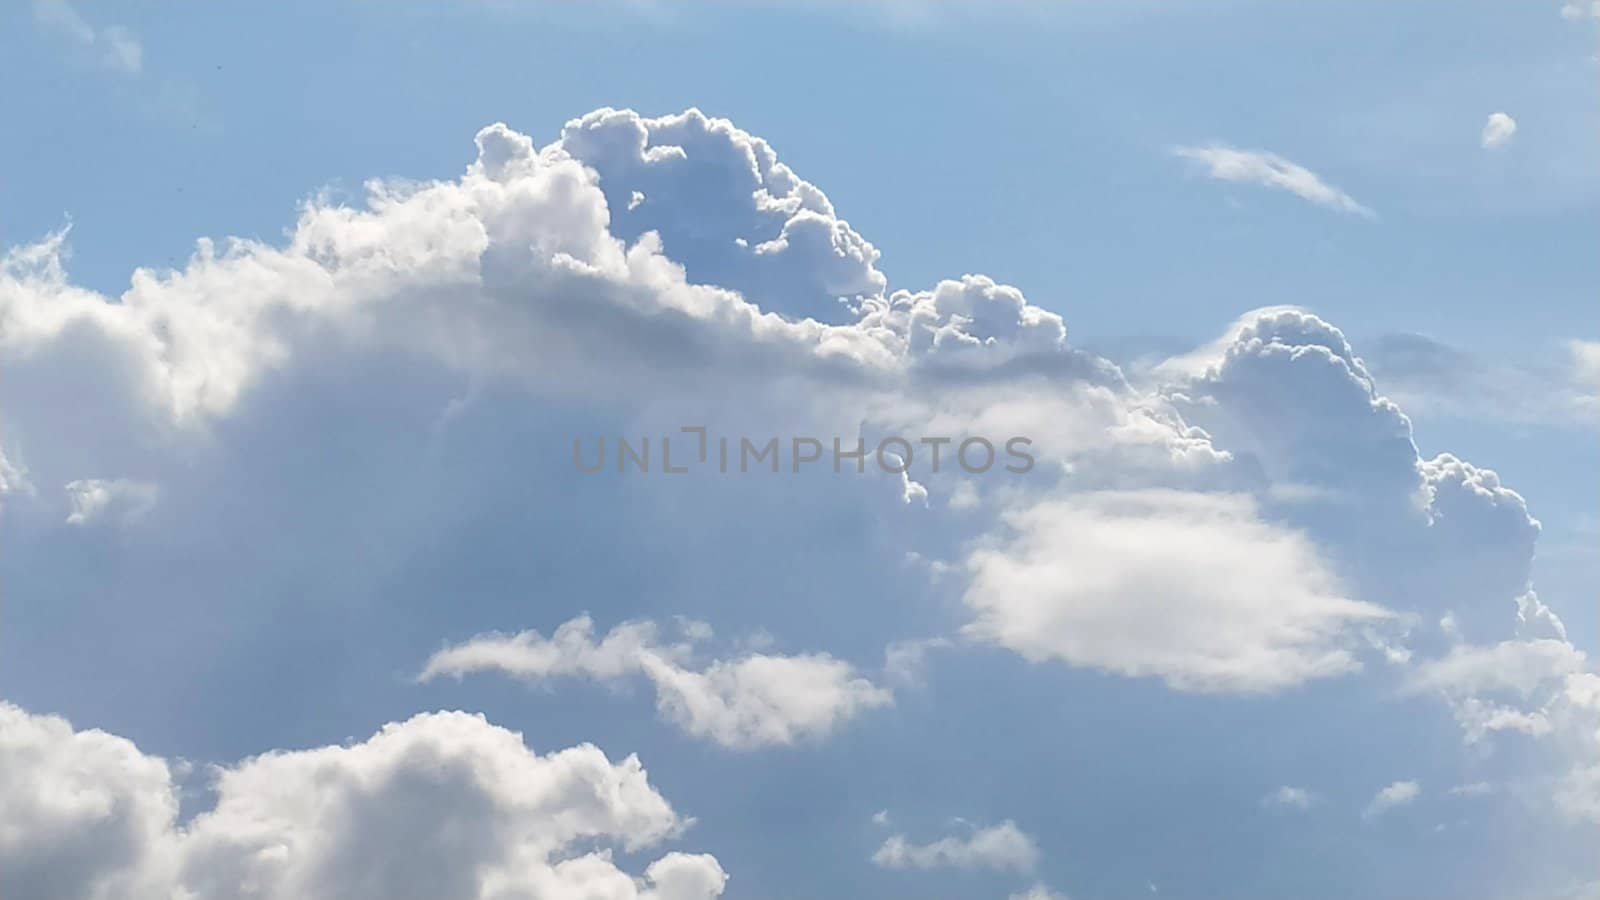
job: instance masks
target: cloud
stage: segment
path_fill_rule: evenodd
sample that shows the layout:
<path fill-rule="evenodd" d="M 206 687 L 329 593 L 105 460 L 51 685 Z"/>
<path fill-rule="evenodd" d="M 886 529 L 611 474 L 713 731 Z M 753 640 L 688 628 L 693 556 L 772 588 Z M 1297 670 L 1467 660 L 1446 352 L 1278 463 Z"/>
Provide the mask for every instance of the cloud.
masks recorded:
<path fill-rule="evenodd" d="M 1517 123 L 1511 116 L 1503 112 L 1496 112 L 1489 115 L 1481 134 L 1481 144 L 1486 149 L 1496 149 L 1508 143 L 1517 132 Z"/>
<path fill-rule="evenodd" d="M 91 53 L 97 64 L 110 70 L 129 75 L 138 75 L 143 67 L 143 48 L 141 42 L 128 30 L 119 26 L 97 28 L 91 24 L 66 0 L 33 0 L 33 16 L 36 24 L 66 38 L 79 47 Z"/>
<path fill-rule="evenodd" d="M 178 793 L 171 766 L 118 737 L 0 703 L 0 862 L 8 893 L 34 900 L 155 900 L 179 895 L 202 900 L 317 898 L 384 900 L 534 896 L 558 899 L 603 896 L 637 900 L 708 900 L 720 894 L 727 877 L 714 857 L 672 852 L 648 865 L 639 879 L 619 869 L 604 846 L 641 851 L 679 835 L 687 825 L 654 789 L 635 756 L 613 763 L 590 744 L 539 756 L 524 745 L 521 736 L 464 713 L 425 714 L 387 726 L 361 743 L 268 753 L 211 771 L 214 805 L 183 824 L 178 821 Z"/>
<path fill-rule="evenodd" d="M 691 644 L 663 645 L 656 626 L 649 622 L 626 622 L 595 642 L 592 619 L 581 617 L 562 624 L 548 640 L 533 630 L 511 635 L 483 635 L 439 651 L 428 660 L 418 680 L 429 681 L 443 676 L 460 677 L 473 672 L 496 671 L 531 682 L 566 675 L 610 681 L 641 674 L 655 686 L 660 714 L 687 733 L 735 749 L 750 749 L 823 737 L 861 713 L 893 703 L 893 693 L 857 675 L 853 667 L 826 654 L 784 656 L 756 653 L 691 668 Z"/>
<path fill-rule="evenodd" d="M 1417 666 L 1410 679 L 1412 690 L 1435 690 L 1464 694 L 1501 690 L 1520 696 L 1530 696 L 1547 679 L 1582 672 L 1585 668 L 1586 658 L 1583 652 L 1564 640 L 1542 639 L 1502 642 L 1489 647 L 1461 645 L 1452 648 L 1447 655 L 1427 661 Z"/>
<path fill-rule="evenodd" d="M 84 525 L 109 518 L 127 521 L 142 516 L 156 503 L 158 495 L 157 486 L 127 479 L 78 479 L 64 485 L 71 504 L 71 511 L 66 519 L 67 524 Z"/>
<path fill-rule="evenodd" d="M 1314 172 L 1273 153 L 1256 150 L 1243 150 L 1220 144 L 1203 146 L 1182 146 L 1172 149 L 1173 154 L 1198 164 L 1209 177 L 1225 181 L 1250 184 L 1287 191 L 1314 204 L 1338 211 L 1375 219 L 1376 214 L 1344 192 L 1326 183 Z"/>
<path fill-rule="evenodd" d="M 1290 809 L 1302 811 L 1308 809 L 1316 802 L 1316 798 L 1310 792 L 1303 788 L 1283 786 L 1265 796 L 1262 801 L 1263 805 L 1284 809 Z"/>
<path fill-rule="evenodd" d="M 1378 791 L 1363 812 L 1363 818 L 1371 820 L 1381 816 L 1394 809 L 1412 804 L 1420 795 L 1422 789 L 1416 781 L 1396 781 Z"/>
<path fill-rule="evenodd" d="M 1435 692 L 1452 708 L 1467 744 L 1476 744 L 1497 733 L 1517 733 L 1528 737 L 1556 739 L 1572 747 L 1580 759 L 1600 736 L 1600 677 L 1593 674 L 1586 654 L 1568 642 L 1564 636 L 1506 641 L 1490 646 L 1457 645 L 1442 657 L 1424 661 L 1411 675 L 1405 687 L 1411 692 Z"/>
<path fill-rule="evenodd" d="M 1382 382 L 1385 394 L 1414 415 L 1488 422 L 1513 422 L 1565 427 L 1595 427 L 1600 424 L 1600 368 L 1591 364 L 1585 342 L 1568 342 L 1564 359 L 1520 364 L 1493 359 L 1421 334 L 1388 334 L 1364 342 L 1362 357 L 1375 379 Z"/>
<path fill-rule="evenodd" d="M 1578 390 L 1577 405 L 1591 421 L 1600 422 L 1600 342 L 1584 341 L 1571 341 L 1568 346 L 1572 379 Z"/>
<path fill-rule="evenodd" d="M 885 647 L 884 677 L 893 683 L 910 686 L 920 685 L 926 677 L 927 661 L 931 650 L 951 648 L 952 642 L 944 638 L 929 638 L 929 639 L 897 641 Z"/>
<path fill-rule="evenodd" d="M 1588 19 L 1600 19 L 1600 0 L 1565 0 L 1560 10 L 1561 17 L 1574 21 L 1580 21 Z"/>
<path fill-rule="evenodd" d="M 1037 884 L 1026 890 L 1011 894 L 1009 900 L 1069 900 L 1067 895 L 1057 892 L 1043 884 Z"/>
<path fill-rule="evenodd" d="M 1338 328 L 1306 310 L 1256 309 L 1206 348 L 1136 379 L 1068 343 L 1066 323 L 1013 288 L 976 274 L 911 288 L 891 283 L 869 241 L 758 137 L 696 111 L 654 118 L 604 109 L 575 120 L 545 147 L 503 124 L 482 129 L 461 173 L 435 182 L 376 181 L 352 204 L 311 197 L 282 242 L 204 241 L 178 270 L 139 269 L 118 297 L 87 290 L 67 277 L 64 233 L 9 251 L 0 264 L 0 432 L 6 546 L 0 567 L 12 597 L 49 594 L 51 606 L 12 604 L 9 634 L 44 632 L 51 640 L 7 645 L 13 671 L 44 681 L 65 671 L 58 620 L 108 677 L 130 680 L 129 702 L 191 709 L 182 727 L 237 713 L 236 686 L 265 664 L 290 682 L 296 721 L 343 713 L 328 685 L 358 663 L 320 650 L 341 641 L 361 648 L 359 664 L 410 665 L 469 614 L 491 622 L 527 614 L 503 585 L 533 578 L 553 596 L 586 596 L 611 633 L 491 635 L 441 651 L 431 677 L 492 670 L 530 679 L 646 680 L 664 720 L 703 739 L 741 748 L 813 740 L 890 701 L 887 684 L 920 683 L 916 652 L 888 653 L 881 682 L 829 653 L 786 655 L 752 646 L 708 654 L 705 628 L 669 635 L 662 611 L 737 618 L 751 582 L 785 593 L 759 611 L 760 622 L 837 652 L 871 652 L 896 637 L 954 627 L 1027 658 L 1155 680 L 1184 691 L 1263 693 L 1349 673 L 1385 648 L 1397 659 L 1337 688 L 1355 710 L 1462 646 L 1564 639 L 1529 587 L 1539 523 L 1498 475 L 1450 454 L 1420 457 L 1408 417 Z M 916 462 L 906 481 L 862 491 L 854 479 L 671 483 L 571 479 L 568 460 L 540 456 L 553 434 L 562 454 L 572 433 L 660 433 L 688 409 L 743 431 L 1031 435 L 1041 463 L 1024 481 L 978 480 Z M 1520 715 L 1544 714 L 1554 768 L 1526 773 L 1527 786 L 1567 785 L 1560 809 L 1588 810 L 1593 740 L 1580 741 L 1587 683 L 1578 673 L 1544 680 L 1529 699 L 1483 695 Z M 120 480 L 153 487 L 160 504 L 123 524 L 130 549 L 81 568 L 94 529 L 63 524 L 76 510 L 64 485 Z M 816 531 L 784 531 L 786 517 L 751 518 L 753 497 L 805 515 Z M 1322 687 L 1274 709 L 1321 714 Z M 908 511 L 902 501 L 913 479 L 930 501 Z M 899 567 L 911 550 L 952 565 Z M 1456 632 L 1411 627 L 1451 616 Z M 176 580 L 173 559 L 197 560 Z"/>
<path fill-rule="evenodd" d="M 964 632 L 972 638 L 1003 645 L 1035 661 L 1053 659 L 1137 677 L 1154 676 L 1181 690 L 1267 692 L 1360 668 L 1349 646 L 1352 627 L 1383 622 L 1389 615 L 1381 607 L 1351 599 L 1306 537 L 1260 520 L 1253 500 L 1239 495 L 1149 490 L 1079 494 L 1066 499 L 1049 499 L 1007 515 L 1013 537 L 975 549 L 966 561 L 972 579 L 964 600 L 976 615 Z"/>
<path fill-rule="evenodd" d="M 927 844 L 913 844 L 903 835 L 893 835 L 887 839 L 871 858 L 880 867 L 894 869 L 933 869 L 937 868 L 988 869 L 1022 872 L 1030 872 L 1038 863 L 1039 851 L 1034 839 L 1008 820 L 997 825 L 979 829 L 966 836 L 948 836 Z"/>
<path fill-rule="evenodd" d="M 1397 404 L 1378 390 L 1377 380 L 1338 329 L 1306 311 L 1276 308 L 1249 315 L 1211 362 L 1189 361 L 1187 372 L 1160 389 L 1211 445 L 1230 454 L 1240 470 L 1258 473 L 1260 502 L 1267 511 L 1300 528 L 1315 544 L 1335 548 L 1349 564 L 1339 570 L 1354 595 L 1397 612 L 1435 620 L 1449 612 L 1467 640 L 1479 642 L 1505 637 L 1531 580 L 1533 550 L 1540 528 L 1521 496 L 1503 485 L 1495 473 L 1446 454 L 1422 460 L 1413 441 L 1411 422 Z"/>

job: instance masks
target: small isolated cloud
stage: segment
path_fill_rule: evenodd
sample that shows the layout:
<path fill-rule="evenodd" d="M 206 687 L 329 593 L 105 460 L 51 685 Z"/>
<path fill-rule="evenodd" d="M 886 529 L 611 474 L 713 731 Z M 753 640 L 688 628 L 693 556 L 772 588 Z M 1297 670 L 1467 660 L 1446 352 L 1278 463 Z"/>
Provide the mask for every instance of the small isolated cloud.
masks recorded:
<path fill-rule="evenodd" d="M 1509 142 L 1517 131 L 1517 123 L 1511 116 L 1503 112 L 1495 112 L 1490 114 L 1482 130 L 1481 137 L 1481 145 L 1487 149 L 1494 149 L 1502 146 Z"/>
<path fill-rule="evenodd" d="M 1272 808 L 1295 810 L 1307 810 L 1315 803 L 1315 798 L 1310 792 L 1303 788 L 1288 786 L 1283 786 L 1264 797 L 1262 801 L 1265 806 Z"/>
<path fill-rule="evenodd" d="M 1310 202 L 1334 210 L 1370 218 L 1376 218 L 1374 211 L 1358 202 L 1347 193 L 1327 183 L 1314 172 L 1274 153 L 1256 150 L 1242 150 L 1219 143 L 1203 146 L 1181 146 L 1172 149 L 1173 154 L 1198 164 L 1209 177 L 1223 181 L 1252 184 L 1287 191 Z"/>
<path fill-rule="evenodd" d="M 145 514 L 156 502 L 158 495 L 155 485 L 124 479 L 82 479 L 69 482 L 64 486 L 71 510 L 66 519 L 67 524 L 83 526 L 100 521 L 116 520 L 122 522 L 129 522 Z"/>
<path fill-rule="evenodd" d="M 558 677 L 585 677 L 609 683 L 641 674 L 655 686 L 659 713 L 687 733 L 736 750 L 792 743 L 803 738 L 820 738 L 864 711 L 893 703 L 893 693 L 857 675 L 852 665 L 823 653 L 787 656 L 752 653 L 732 660 L 716 660 L 700 668 L 691 667 L 692 644 L 707 637 L 706 628 L 684 627 L 686 643 L 663 644 L 654 622 L 626 622 L 596 641 L 591 618 L 583 616 L 562 624 L 549 639 L 534 631 L 482 635 L 439 651 L 428 660 L 418 680 L 425 682 L 444 676 L 461 677 L 472 672 L 495 671 L 533 682 Z"/>
<path fill-rule="evenodd" d="M 88 21 L 66 0 L 34 0 L 33 15 L 38 27 L 58 34 L 91 54 L 98 65 L 111 70 L 130 75 L 137 75 L 143 68 L 143 50 L 141 42 L 127 29 L 117 26 L 97 28 Z"/>
<path fill-rule="evenodd" d="M 1420 796 L 1421 790 L 1420 785 L 1414 781 L 1397 781 L 1379 790 L 1363 812 L 1363 818 L 1370 820 L 1383 815 L 1393 809 L 1411 804 Z"/>
<path fill-rule="evenodd" d="M 871 861 L 880 867 L 894 869 L 924 869 L 945 868 L 1006 870 L 1020 872 L 1030 872 L 1038 862 L 1039 850 L 1033 838 L 1018 828 L 1014 822 L 1008 820 L 997 825 L 978 830 L 967 836 L 949 836 L 927 844 L 913 844 L 903 835 L 892 835 L 874 854 Z"/>

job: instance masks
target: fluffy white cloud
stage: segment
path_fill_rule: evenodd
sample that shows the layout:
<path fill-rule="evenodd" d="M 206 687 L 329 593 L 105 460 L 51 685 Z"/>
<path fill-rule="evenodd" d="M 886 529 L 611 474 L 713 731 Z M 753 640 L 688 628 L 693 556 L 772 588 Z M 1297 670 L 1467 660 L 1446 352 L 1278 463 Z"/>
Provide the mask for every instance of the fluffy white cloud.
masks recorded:
<path fill-rule="evenodd" d="M 1343 191 L 1326 183 L 1315 172 L 1273 153 L 1257 150 L 1243 150 L 1220 144 L 1203 146 L 1183 146 L 1172 149 L 1175 155 L 1197 163 L 1209 177 L 1225 181 L 1251 184 L 1286 191 L 1315 204 L 1338 211 L 1371 218 L 1376 214 Z"/>
<path fill-rule="evenodd" d="M 178 795 L 170 766 L 124 739 L 0 703 L 0 866 L 8 895 L 38 900 L 271 898 L 377 900 L 530 897 L 707 900 L 720 894 L 727 878 L 712 856 L 668 853 L 635 877 L 617 867 L 604 845 L 639 851 L 678 835 L 687 824 L 653 788 L 635 756 L 614 763 L 589 744 L 541 756 L 528 749 L 520 736 L 463 713 L 432 713 L 390 725 L 362 743 L 267 753 L 211 772 L 215 805 L 186 822 L 178 821 Z"/>
<path fill-rule="evenodd" d="M 0 701 L 0 868 L 6 895 L 46 900 L 88 900 L 142 896 L 146 869 L 162 863 L 178 812 L 178 799 L 167 762 L 141 753 L 130 741 L 98 730 L 76 731 L 62 718 L 34 715 Z"/>
<path fill-rule="evenodd" d="M 1495 149 L 1507 144 L 1517 132 L 1517 124 L 1514 118 L 1503 112 L 1496 112 L 1489 115 L 1481 132 L 1481 144 L 1486 149 Z"/>
<path fill-rule="evenodd" d="M 874 248 L 759 138 L 696 112 L 657 118 L 604 109 L 575 121 L 548 147 L 499 124 L 478 133 L 478 156 L 459 177 L 433 183 L 376 182 L 354 207 L 313 198 L 282 244 L 204 241 L 180 271 L 139 270 L 120 297 L 78 287 L 63 269 L 65 234 L 10 251 L 0 265 L 0 471 L 7 535 L 56 544 L 67 560 L 91 532 L 62 525 L 77 509 L 61 485 L 77 484 L 93 510 L 111 476 L 158 491 L 161 502 L 123 531 L 170 548 L 208 548 L 229 574 L 196 573 L 194 590 L 227 599 L 238 582 L 285 573 L 273 588 L 332 585 L 323 596 L 389 609 L 386 592 L 505 498 L 505 485 L 561 478 L 525 467 L 530 434 L 543 441 L 563 409 L 599 410 L 608 423 L 681 415 L 685 398 L 735 424 L 934 434 L 1031 435 L 1042 463 L 1024 484 L 929 472 L 920 457 L 904 480 L 875 496 L 827 484 L 827 503 L 877 503 L 900 515 L 905 497 L 929 501 L 891 563 L 913 547 L 965 602 L 970 636 L 1043 659 L 1160 680 L 1184 690 L 1263 692 L 1355 670 L 1365 647 L 1386 649 L 1385 678 L 1450 663 L 1451 648 L 1564 638 L 1529 588 L 1538 523 L 1495 474 L 1449 455 L 1420 459 L 1407 418 L 1336 328 L 1304 310 L 1276 307 L 1247 314 L 1216 343 L 1130 383 L 1113 365 L 1067 345 L 1065 323 L 1012 288 L 974 274 L 917 290 L 889 286 Z M 492 669 L 525 678 L 648 679 L 664 717 L 690 733 L 734 747 L 789 743 L 824 734 L 889 699 L 889 692 L 835 657 L 742 651 L 724 659 L 700 659 L 701 633 L 669 639 L 637 621 L 598 638 L 589 625 L 551 635 L 492 635 L 442 651 L 428 665 L 430 677 Z M 1265 182 L 1351 213 L 1360 205 L 1291 162 L 1195 156 L 1224 178 Z M 170 573 L 133 571 L 130 552 L 108 573 L 160 596 Z M 891 652 L 886 677 L 915 683 L 917 652 Z M 728 511 L 692 504 L 670 521 L 686 530 Z M 656 884 L 697 884 L 708 868 L 662 868 Z M 1566 673 L 1538 688 L 1586 697 L 1582 673 Z M 1572 766 L 1569 808 L 1585 810 L 1583 769 Z M 1458 627 L 1450 636 L 1402 628 L 1448 616 Z M 1505 708 L 1527 716 L 1545 709 L 1540 694 Z M 477 410 L 479 431 L 455 432 Z"/>
<path fill-rule="evenodd" d="M 668 645 L 660 642 L 658 629 L 652 622 L 626 622 L 595 642 L 592 619 L 581 617 L 562 624 L 549 639 L 531 630 L 512 635 L 483 635 L 439 651 L 425 665 L 420 681 L 492 670 L 531 681 L 560 676 L 579 676 L 608 681 L 641 674 L 655 686 L 660 713 L 687 733 L 737 750 L 794 743 L 798 740 L 825 736 L 860 713 L 893 703 L 893 693 L 858 675 L 851 665 L 823 653 L 789 656 L 754 653 L 693 668 L 691 643 Z M 690 637 L 705 636 L 705 629 L 691 629 Z"/>
<path fill-rule="evenodd" d="M 1396 781 L 1378 791 L 1363 812 L 1363 817 L 1369 819 L 1377 818 L 1394 809 L 1412 804 L 1420 795 L 1422 790 L 1418 782 L 1412 781 Z"/>
<path fill-rule="evenodd" d="M 1038 864 L 1039 850 L 1033 838 L 1008 820 L 997 825 L 982 828 L 962 836 L 948 836 L 926 844 L 913 844 L 903 835 L 891 835 L 872 856 L 872 861 L 881 867 L 894 869 L 979 868 L 1028 872 Z"/>
<path fill-rule="evenodd" d="M 1169 491 L 1087 493 L 1043 502 L 1007 516 L 1014 537 L 975 550 L 967 560 L 972 582 L 964 598 L 977 617 L 966 629 L 968 636 L 1006 646 L 1033 660 L 1056 659 L 1133 676 L 1155 676 L 1180 689 L 1203 691 L 1273 691 L 1311 679 L 1346 673 L 1360 667 L 1351 649 L 1352 627 L 1383 622 L 1389 615 L 1380 607 L 1349 598 L 1312 543 L 1299 534 L 1262 521 L 1248 496 Z"/>
<path fill-rule="evenodd" d="M 1195 376 L 1153 397 L 1130 388 L 1112 366 L 1066 348 L 1061 318 L 1029 304 L 1016 290 L 977 276 L 887 295 L 869 253 L 817 189 L 794 176 L 758 138 L 696 112 L 656 119 L 606 109 L 569 124 L 561 141 L 539 152 L 527 137 L 497 125 L 478 134 L 479 158 L 458 182 L 373 186 L 366 210 L 310 203 L 284 248 L 237 242 L 221 253 L 207 241 L 182 273 L 140 272 L 118 303 L 71 286 L 60 266 L 61 236 L 8 254 L 0 278 L 8 378 L 0 382 L 9 430 L 36 480 L 80 480 L 124 462 L 104 434 L 156 453 L 238 413 L 239 400 L 291 368 L 315 367 L 330 348 L 411 355 L 477 379 L 507 378 L 544 393 L 591 395 L 608 382 L 644 389 L 681 376 L 724 393 L 776 373 L 815 380 L 817 406 L 838 409 L 842 390 L 884 426 L 1031 434 L 1081 486 L 1119 489 L 1078 500 L 1057 497 L 1035 511 L 1003 492 L 992 496 L 1018 534 L 1002 529 L 972 557 L 974 634 L 1024 651 L 1205 690 L 1267 690 L 1353 669 L 1348 629 L 1383 616 L 1332 576 L 1316 543 L 1259 510 L 1260 496 L 1338 500 L 1354 470 L 1386 519 L 1425 518 L 1424 499 L 1490 477 L 1454 460 L 1418 461 L 1405 418 L 1381 396 L 1337 330 L 1298 310 L 1268 310 L 1242 321 Z M 1174 545 L 1095 558 L 1104 580 L 1126 573 L 1129 583 L 1069 581 L 1059 589 L 1026 574 L 1052 568 L 1050 541 L 1074 545 L 1074 528 L 1140 529 L 1145 515 Z M 1149 563 L 1168 551 L 1199 575 L 1216 553 L 1231 553 L 1257 576 L 1228 591 L 1197 577 L 1159 585 Z M 103 405 L 91 427 L 40 402 L 66 377 Z M 1065 609 L 1057 625 L 1093 623 L 1112 644 L 1086 649 L 1028 629 Z M 972 484 L 919 474 L 902 496 L 972 495 Z M 809 272 L 845 263 L 856 274 L 815 282 L 763 274 L 780 260 Z M 822 217 L 841 243 L 806 249 L 795 217 Z M 1197 625 L 1208 613 L 1170 615 L 1169 606 L 1223 613 L 1224 627 L 1181 639 L 1173 620 Z M 1288 601 L 1265 604 L 1258 583 L 1293 569 Z M 1125 588 L 1152 591 L 1137 603 L 1086 602 Z M 1037 592 L 997 595 L 990 587 L 1011 578 Z M 699 704 L 684 702 L 683 720 L 705 723 Z M 987 389 L 1003 379 L 1014 387 L 1002 403 Z M 833 299 L 850 290 L 854 322 Z M 717 669 L 715 684 L 754 677 Z M 1524 586 L 1528 575 L 1511 565 L 1505 580 Z M 694 261 L 685 267 L 666 254 L 675 245 Z M 799 293 L 763 294 L 775 282 Z M 1257 481 L 1234 458 L 1261 468 Z M 634 192 L 651 198 L 628 211 Z M 1034 558 L 1008 562 L 1008 549 Z"/>

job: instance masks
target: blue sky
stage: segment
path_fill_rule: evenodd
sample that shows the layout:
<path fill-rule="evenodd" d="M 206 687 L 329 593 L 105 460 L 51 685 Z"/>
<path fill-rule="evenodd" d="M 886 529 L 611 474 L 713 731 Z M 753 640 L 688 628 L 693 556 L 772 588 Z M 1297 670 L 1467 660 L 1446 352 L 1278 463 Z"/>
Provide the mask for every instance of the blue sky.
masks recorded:
<path fill-rule="evenodd" d="M 1600 363 L 1596 63 L 1600 12 L 1577 3 L 955 2 L 499 2 L 455 4 L 340 2 L 205 8 L 136 3 L 14 3 L 1 20 L 0 249 L 0 580 L 0 893 L 13 897 L 1025 898 L 1210 897 L 1545 898 L 1594 896 L 1600 804 L 1598 651 Z M 769 475 L 577 473 L 574 437 L 673 435 L 694 424 L 736 438 L 1030 437 L 1041 462 L 1030 474 L 817 469 Z"/>

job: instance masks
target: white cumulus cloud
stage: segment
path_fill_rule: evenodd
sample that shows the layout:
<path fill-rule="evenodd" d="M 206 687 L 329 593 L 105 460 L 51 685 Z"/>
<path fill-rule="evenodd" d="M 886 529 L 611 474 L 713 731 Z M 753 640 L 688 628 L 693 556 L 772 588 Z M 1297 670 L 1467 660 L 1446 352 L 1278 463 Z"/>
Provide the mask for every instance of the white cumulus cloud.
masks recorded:
<path fill-rule="evenodd" d="M 389 725 L 361 743 L 268 753 L 212 770 L 214 806 L 180 823 L 172 766 L 122 738 L 0 703 L 0 868 L 8 895 L 36 900 L 232 900 L 245 896 L 270 900 L 433 900 L 535 896 L 560 900 L 603 896 L 620 900 L 710 900 L 721 893 L 727 877 L 713 856 L 667 853 L 635 876 L 620 869 L 604 847 L 645 850 L 680 834 L 687 824 L 652 787 L 639 760 L 631 756 L 615 763 L 590 744 L 542 755 L 529 750 L 519 735 L 462 712 L 427 714 Z"/>

